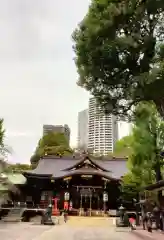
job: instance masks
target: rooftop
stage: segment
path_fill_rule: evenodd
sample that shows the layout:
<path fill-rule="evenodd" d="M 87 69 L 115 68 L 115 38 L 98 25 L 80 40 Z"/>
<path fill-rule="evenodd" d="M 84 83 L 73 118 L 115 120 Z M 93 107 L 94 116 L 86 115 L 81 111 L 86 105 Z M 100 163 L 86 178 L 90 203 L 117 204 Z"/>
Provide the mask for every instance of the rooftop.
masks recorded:
<path fill-rule="evenodd" d="M 52 177 L 56 179 L 59 178 L 65 177 L 78 174 L 91 174 L 100 175 L 107 178 L 112 179 L 119 180 L 123 175 L 127 173 L 128 169 L 127 168 L 126 159 L 116 158 L 111 159 L 113 160 L 104 160 L 94 159 L 89 156 L 69 157 L 50 156 L 46 156 L 42 158 L 41 158 L 37 167 L 33 170 L 24 172 L 24 175 L 28 177 Z"/>

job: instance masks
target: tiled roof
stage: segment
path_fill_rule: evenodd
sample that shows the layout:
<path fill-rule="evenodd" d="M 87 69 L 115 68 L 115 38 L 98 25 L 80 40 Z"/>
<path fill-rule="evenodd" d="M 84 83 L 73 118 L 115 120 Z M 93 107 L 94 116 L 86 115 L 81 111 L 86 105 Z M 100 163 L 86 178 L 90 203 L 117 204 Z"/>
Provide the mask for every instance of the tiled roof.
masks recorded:
<path fill-rule="evenodd" d="M 116 179 L 120 179 L 123 175 L 127 173 L 128 169 L 127 168 L 126 160 L 124 159 L 116 159 L 116 158 L 112 160 L 96 160 L 91 159 L 92 163 L 95 163 L 96 166 L 100 166 L 101 168 L 100 170 L 92 169 L 87 169 L 81 168 L 77 169 L 73 169 L 77 164 L 78 162 L 82 162 L 82 158 L 64 157 L 59 158 L 59 157 L 48 156 L 48 157 L 41 158 L 38 165 L 37 168 L 31 171 L 24 172 L 25 177 L 26 176 L 36 176 L 34 177 L 41 176 L 51 176 L 55 178 L 59 178 L 77 174 L 84 174 L 82 173 L 89 174 L 96 174 L 101 175 L 108 178 Z M 90 157 L 84 157 L 83 158 L 84 162 L 86 158 L 90 159 Z M 107 171 L 103 171 L 103 169 L 105 170 Z"/>

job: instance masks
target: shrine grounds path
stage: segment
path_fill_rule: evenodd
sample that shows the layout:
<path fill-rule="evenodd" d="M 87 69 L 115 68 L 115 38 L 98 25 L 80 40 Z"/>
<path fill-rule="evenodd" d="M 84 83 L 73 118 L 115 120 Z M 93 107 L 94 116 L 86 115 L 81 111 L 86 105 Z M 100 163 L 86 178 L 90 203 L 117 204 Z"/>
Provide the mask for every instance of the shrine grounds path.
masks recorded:
<path fill-rule="evenodd" d="M 9 224 L 0 222 L 0 240 L 143 240 L 155 240 L 151 237 L 142 238 L 134 234 L 127 229 L 116 229 L 112 222 L 106 219 L 102 220 L 102 219 L 94 221 L 91 217 L 90 220 L 81 220 L 83 221 L 77 219 L 68 221 L 66 224 L 62 222 L 60 225 L 52 226 L 54 227 L 48 226 L 44 226 L 37 223 L 11 223 Z"/>

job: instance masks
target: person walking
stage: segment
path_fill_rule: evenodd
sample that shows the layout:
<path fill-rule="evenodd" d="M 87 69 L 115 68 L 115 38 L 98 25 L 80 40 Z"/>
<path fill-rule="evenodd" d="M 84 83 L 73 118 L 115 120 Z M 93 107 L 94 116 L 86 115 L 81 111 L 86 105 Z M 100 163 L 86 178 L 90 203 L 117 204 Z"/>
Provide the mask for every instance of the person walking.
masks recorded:
<path fill-rule="evenodd" d="M 63 215 L 64 217 L 64 222 L 66 223 L 68 219 L 68 213 L 67 209 L 64 209 Z"/>

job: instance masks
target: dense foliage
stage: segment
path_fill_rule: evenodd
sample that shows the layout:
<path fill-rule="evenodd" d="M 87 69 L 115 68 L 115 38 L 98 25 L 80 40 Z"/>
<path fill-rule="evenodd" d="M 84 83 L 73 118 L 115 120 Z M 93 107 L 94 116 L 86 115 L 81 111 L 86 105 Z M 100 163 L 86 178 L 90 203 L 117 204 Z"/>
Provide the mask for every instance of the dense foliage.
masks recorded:
<path fill-rule="evenodd" d="M 0 156 L 1 154 L 0 163 L 0 184 L 2 187 L 1 187 L 3 190 L 3 187 L 11 190 L 11 191 L 16 192 L 17 190 L 17 189 L 14 185 L 9 182 L 7 177 L 5 177 L 5 174 L 8 170 L 8 166 L 9 166 L 5 160 L 6 153 L 9 153 L 9 151 L 7 147 L 5 146 L 4 141 L 5 136 L 5 132 L 3 124 L 4 123 L 3 119 L 0 119 Z M 8 192 L 6 192 L 0 191 L 0 206 L 6 200 L 9 198 Z M 10 170 L 9 171 L 10 173 Z"/>
<path fill-rule="evenodd" d="M 20 173 L 27 170 L 31 170 L 31 165 L 27 164 L 15 163 L 17 164 L 8 164 L 6 171 L 9 172 Z"/>
<path fill-rule="evenodd" d="M 10 153 L 9 147 L 5 145 L 4 140 L 5 136 L 4 121 L 3 119 L 0 119 L 0 155 L 4 157 L 5 155 L 6 157 L 6 154 Z"/>
<path fill-rule="evenodd" d="M 78 69 L 79 77 L 78 84 L 89 91 L 95 96 L 102 106 L 106 111 L 119 115 L 127 113 L 132 107 L 142 101 L 153 101 L 161 115 L 164 115 L 164 95 L 163 91 L 164 87 L 164 48 L 161 43 L 164 39 L 164 1 L 162 0 L 99 0 L 92 0 L 87 14 L 73 33 L 74 47 L 76 56 L 75 61 Z"/>
<path fill-rule="evenodd" d="M 63 133 L 55 133 L 51 132 L 41 138 L 39 141 L 34 154 L 31 158 L 31 162 L 32 164 L 36 164 L 39 161 L 40 157 L 47 155 L 67 155 L 72 155 L 73 151 L 69 146 L 68 140 L 67 139 Z"/>
<path fill-rule="evenodd" d="M 135 111 L 135 118 L 134 125 L 131 137 L 130 151 L 129 158 L 128 162 L 129 172 L 123 179 L 122 192 L 130 194 L 128 195 L 135 194 L 144 186 L 163 179 L 162 173 L 164 162 L 162 154 L 164 150 L 164 121 L 162 121 L 156 109 L 155 105 L 148 103 L 140 103 L 137 107 Z"/>
<path fill-rule="evenodd" d="M 127 136 L 126 136 L 117 141 L 114 147 L 114 151 L 113 155 L 115 156 L 124 157 L 128 157 L 131 153 L 132 152 L 131 148 L 133 140 L 133 136 L 131 135 Z"/>

